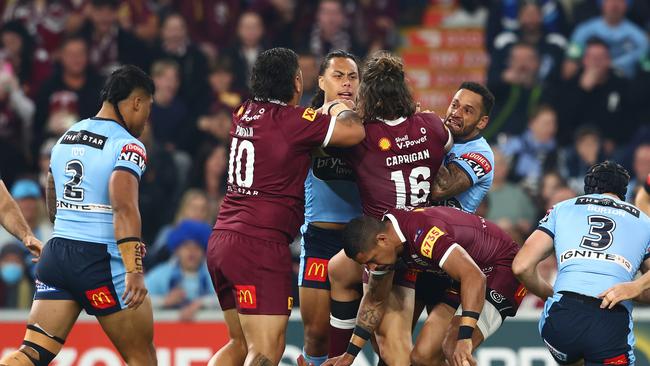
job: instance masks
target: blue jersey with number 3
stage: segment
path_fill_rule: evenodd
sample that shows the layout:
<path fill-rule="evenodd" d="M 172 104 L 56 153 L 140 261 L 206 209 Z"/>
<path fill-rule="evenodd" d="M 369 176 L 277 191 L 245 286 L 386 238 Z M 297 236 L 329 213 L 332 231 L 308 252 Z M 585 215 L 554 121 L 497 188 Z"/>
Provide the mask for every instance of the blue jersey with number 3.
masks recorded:
<path fill-rule="evenodd" d="M 56 204 L 57 210 L 53 236 L 101 244 L 115 244 L 112 209 L 109 194 L 109 180 L 114 170 L 124 170 L 133 174 L 139 179 L 145 170 L 146 162 L 146 152 L 143 144 L 115 121 L 95 117 L 77 122 L 60 138 L 52 150 L 50 168 L 56 191 Z"/>
<path fill-rule="evenodd" d="M 592 194 L 567 200 L 555 205 L 540 222 L 538 229 L 550 235 L 554 240 L 555 253 L 558 265 L 558 273 L 554 288 L 555 292 L 569 291 L 595 297 L 617 283 L 632 281 L 642 262 L 650 256 L 650 219 L 635 206 L 608 195 Z M 622 303 L 631 311 L 631 301 Z M 556 301 L 551 297 L 550 302 Z"/>

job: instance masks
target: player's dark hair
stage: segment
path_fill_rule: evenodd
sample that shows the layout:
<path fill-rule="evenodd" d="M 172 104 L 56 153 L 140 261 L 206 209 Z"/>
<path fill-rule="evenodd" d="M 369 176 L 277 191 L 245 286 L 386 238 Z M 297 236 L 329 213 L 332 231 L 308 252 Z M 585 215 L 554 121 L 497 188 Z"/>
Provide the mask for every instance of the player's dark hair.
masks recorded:
<path fill-rule="evenodd" d="M 100 98 L 101 102 L 108 102 L 112 104 L 115 112 L 120 120 L 119 122 L 125 123 L 124 119 L 119 110 L 118 105 L 119 102 L 128 98 L 134 90 L 141 89 L 149 95 L 154 96 L 155 88 L 152 78 L 138 67 L 133 65 L 125 65 L 112 72 L 106 81 L 100 93 Z"/>
<path fill-rule="evenodd" d="M 584 190 L 586 194 L 615 193 L 621 200 L 625 200 L 625 197 L 630 176 L 627 170 L 622 166 L 614 161 L 609 160 L 595 164 L 590 168 L 584 179 Z"/>
<path fill-rule="evenodd" d="M 344 250 L 347 256 L 352 259 L 355 259 L 358 254 L 366 251 L 374 247 L 376 235 L 382 232 L 386 229 L 386 223 L 372 217 L 366 216 L 361 216 L 350 221 L 345 227 L 342 234 L 343 238 Z"/>
<path fill-rule="evenodd" d="M 360 114 L 364 120 L 369 121 L 379 119 L 394 119 L 400 117 L 410 117 L 416 112 L 416 104 L 406 83 L 402 60 L 398 57 L 386 52 L 378 52 L 368 60 L 364 68 L 358 95 L 358 106 Z"/>
<path fill-rule="evenodd" d="M 358 72 L 360 78 L 360 73 L 359 60 L 352 54 L 346 51 L 342 50 L 336 50 L 327 54 L 322 62 L 321 62 L 318 74 L 318 76 L 324 76 L 325 72 L 329 68 L 332 59 L 339 58 L 346 58 L 352 60 L 357 66 Z M 310 103 L 312 107 L 318 108 L 322 106 L 325 102 L 325 95 L 322 89 L 318 88 L 318 90 L 312 98 Z"/>
<path fill-rule="evenodd" d="M 489 89 L 483 85 L 479 83 L 469 81 L 465 81 L 459 86 L 458 90 L 463 89 L 479 94 L 482 98 L 482 112 L 481 116 L 488 116 L 491 112 L 495 102 L 495 97 Z"/>
<path fill-rule="evenodd" d="M 294 95 L 295 90 L 294 85 L 294 80 L 299 70 L 297 53 L 289 49 L 280 47 L 267 50 L 261 53 L 257 59 L 253 67 L 251 79 L 251 92 L 254 99 L 261 101 L 277 100 L 286 103 L 290 102 Z"/>

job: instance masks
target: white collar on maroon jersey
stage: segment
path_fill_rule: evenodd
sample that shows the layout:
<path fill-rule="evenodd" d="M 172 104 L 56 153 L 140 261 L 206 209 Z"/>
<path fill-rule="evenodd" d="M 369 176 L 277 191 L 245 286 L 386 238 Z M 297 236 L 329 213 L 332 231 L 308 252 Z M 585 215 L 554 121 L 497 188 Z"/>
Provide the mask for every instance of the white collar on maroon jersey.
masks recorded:
<path fill-rule="evenodd" d="M 376 119 L 380 121 L 390 126 L 396 126 L 400 124 L 406 120 L 408 118 L 404 117 L 399 117 L 399 118 L 392 120 L 387 120 L 379 118 Z"/>
<path fill-rule="evenodd" d="M 391 214 L 385 214 L 384 218 L 388 218 L 391 222 L 398 236 L 402 243 L 405 243 L 407 240 L 403 233 L 402 232 L 398 222 L 396 218 Z"/>
<path fill-rule="evenodd" d="M 288 104 L 281 101 L 273 99 L 266 100 L 262 100 L 257 98 L 254 98 L 255 101 L 265 103 L 271 103 L 280 105 L 284 106 L 288 106 L 286 105 Z"/>

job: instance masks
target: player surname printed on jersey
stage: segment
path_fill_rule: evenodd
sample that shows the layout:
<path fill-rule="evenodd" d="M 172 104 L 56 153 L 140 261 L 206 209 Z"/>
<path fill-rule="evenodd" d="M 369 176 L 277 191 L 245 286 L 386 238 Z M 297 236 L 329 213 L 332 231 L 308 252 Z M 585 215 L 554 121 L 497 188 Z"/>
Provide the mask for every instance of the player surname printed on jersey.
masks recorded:
<path fill-rule="evenodd" d="M 119 156 L 118 159 L 119 160 L 129 161 L 136 164 L 143 171 L 145 170 L 147 161 L 146 154 L 145 150 L 140 146 L 134 143 L 129 143 L 123 147 Z"/>
<path fill-rule="evenodd" d="M 616 263 L 624 268 L 629 272 L 633 271 L 632 270 L 632 265 L 627 259 L 620 255 L 608 253 L 577 249 L 569 249 L 561 254 L 560 259 L 560 264 L 570 260 L 575 259 L 588 259 L 604 261 Z"/>
<path fill-rule="evenodd" d="M 235 136 L 236 135 L 240 137 L 253 137 L 254 134 L 253 129 L 252 127 L 246 127 L 236 126 Z"/>
<path fill-rule="evenodd" d="M 471 152 L 461 155 L 460 159 L 468 163 L 479 179 L 489 173 L 492 169 L 490 161 L 480 153 Z"/>
<path fill-rule="evenodd" d="M 430 153 L 428 149 L 422 151 L 416 152 L 410 154 L 402 155 L 391 156 L 386 158 L 386 166 L 393 166 L 403 164 L 408 164 L 423 160 L 430 158 Z"/>

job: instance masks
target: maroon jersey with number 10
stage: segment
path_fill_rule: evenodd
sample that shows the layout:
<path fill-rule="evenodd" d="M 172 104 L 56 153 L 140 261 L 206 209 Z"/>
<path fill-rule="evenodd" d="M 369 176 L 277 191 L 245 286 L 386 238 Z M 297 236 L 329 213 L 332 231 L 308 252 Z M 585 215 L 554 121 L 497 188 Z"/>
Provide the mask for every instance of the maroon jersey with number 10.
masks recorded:
<path fill-rule="evenodd" d="M 354 147 L 344 150 L 343 157 L 354 170 L 361 197 L 364 214 L 379 218 L 389 209 L 396 208 L 424 206 L 428 203 L 431 185 L 445 156 L 445 145 L 450 142 L 450 136 L 439 117 L 432 113 L 417 113 L 407 118 L 403 117 L 392 121 L 375 121 L 365 124 L 366 139 Z"/>
<path fill-rule="evenodd" d="M 304 183 L 311 162 L 310 151 L 316 147 L 327 146 L 336 122 L 334 117 L 317 113 L 311 108 L 294 107 L 278 102 L 247 101 L 234 114 L 230 134 L 232 138 L 229 157 L 228 184 L 226 196 L 222 205 L 214 228 L 238 232 L 249 236 L 271 241 L 290 243 L 297 234 L 299 227 L 303 222 L 304 202 Z"/>

